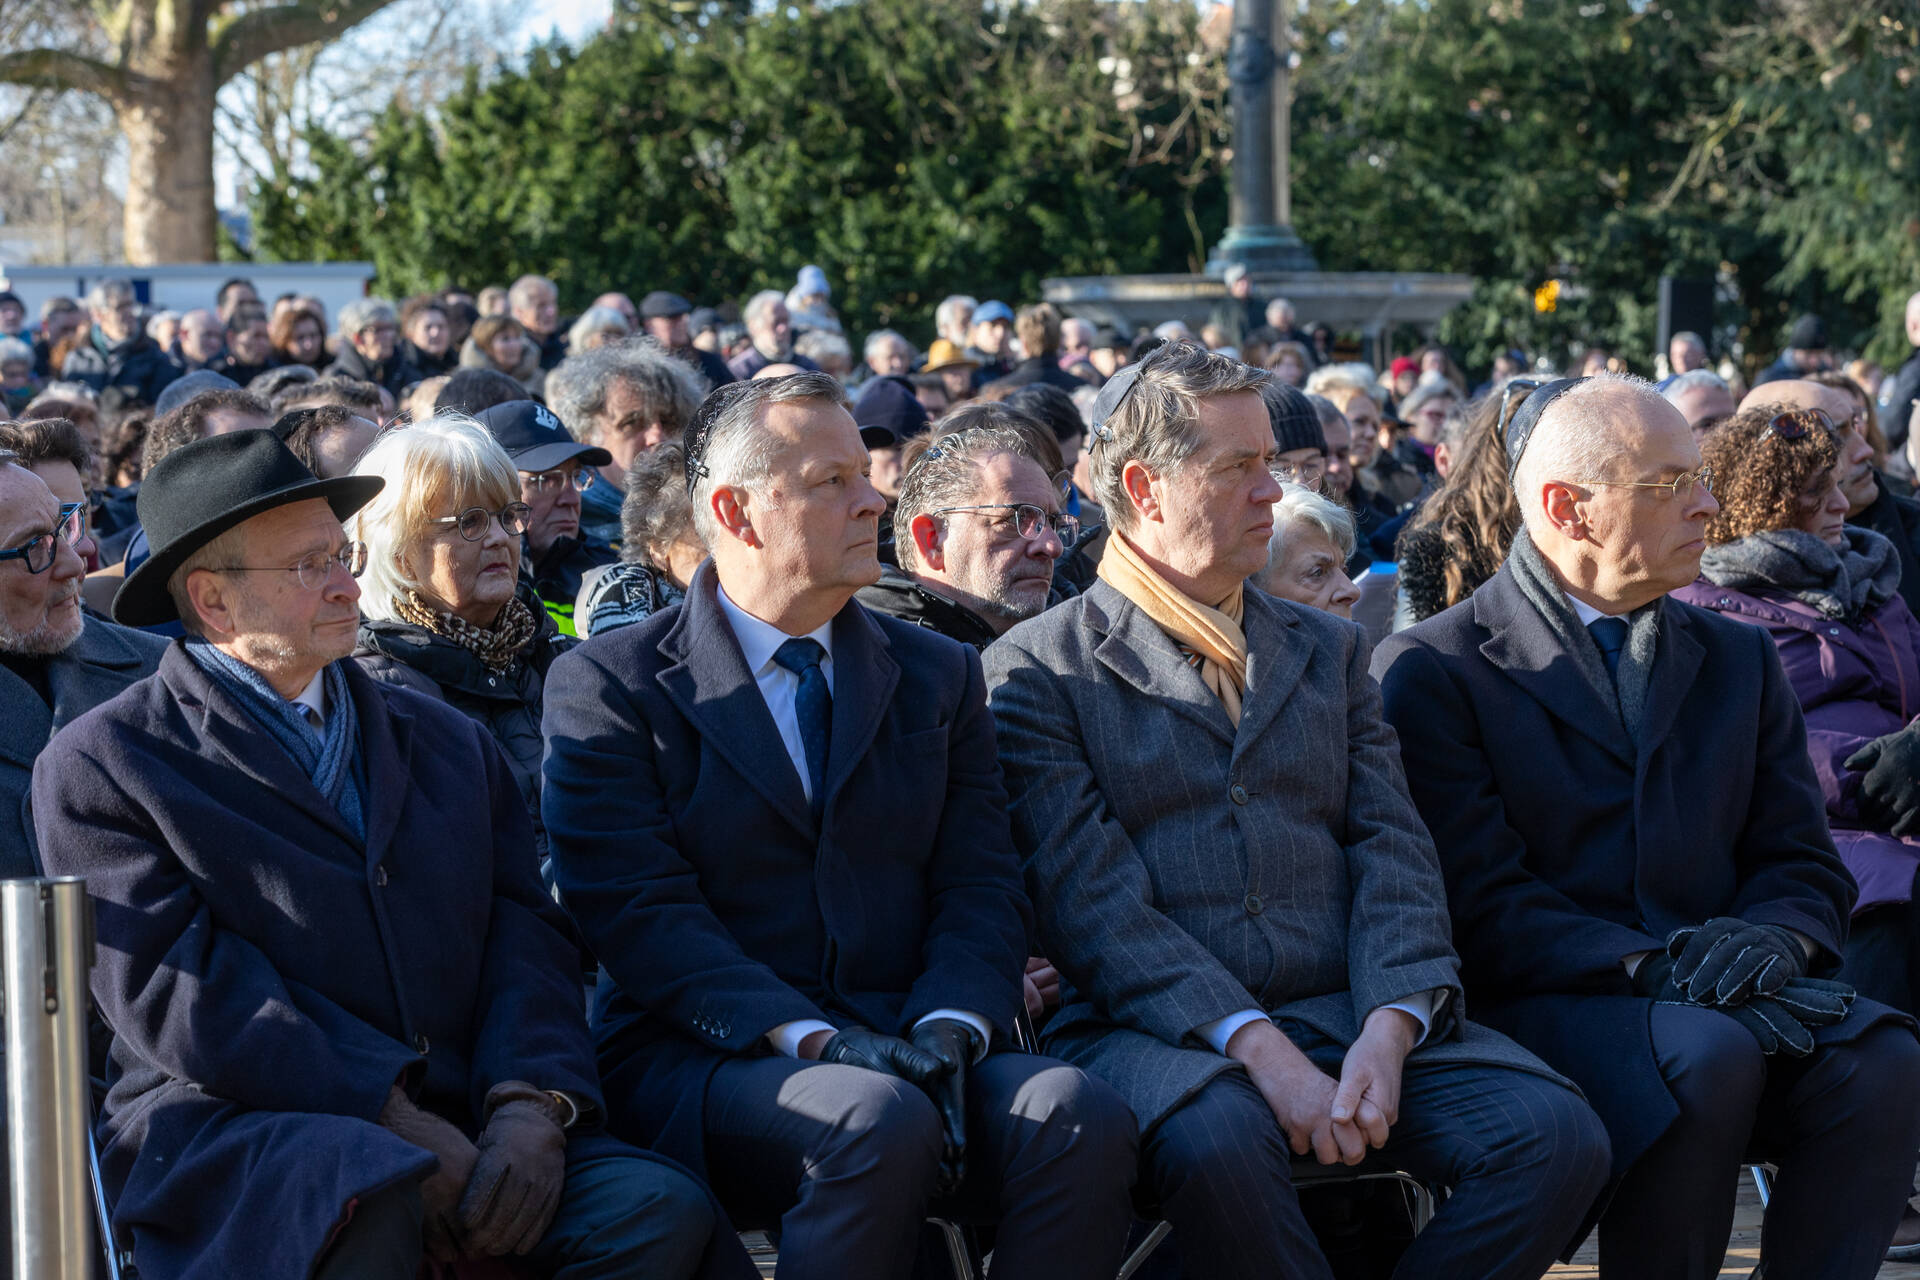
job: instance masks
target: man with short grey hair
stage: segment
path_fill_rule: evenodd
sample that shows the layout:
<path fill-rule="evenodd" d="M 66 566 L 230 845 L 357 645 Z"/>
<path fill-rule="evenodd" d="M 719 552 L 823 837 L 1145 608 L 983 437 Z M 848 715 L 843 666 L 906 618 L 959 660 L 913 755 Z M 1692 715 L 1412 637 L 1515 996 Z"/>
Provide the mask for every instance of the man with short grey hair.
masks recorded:
<path fill-rule="evenodd" d="M 1737 410 L 1729 387 L 1719 375 L 1706 368 L 1695 368 L 1671 378 L 1659 393 L 1686 418 L 1690 428 L 1699 434 Z"/>
<path fill-rule="evenodd" d="M 699 406 L 706 389 L 699 373 L 650 339 L 636 339 L 603 346 L 566 359 L 549 374 L 544 387 L 550 407 L 577 441 L 606 449 L 612 461 L 597 468 L 602 482 L 581 492 L 581 529 L 590 539 L 618 546 L 621 536 L 621 510 L 629 469 L 641 455 L 668 441 L 678 441 Z"/>
<path fill-rule="evenodd" d="M 863 346 L 863 360 L 869 372 L 869 381 L 889 377 L 906 377 L 911 371 L 915 353 L 913 346 L 901 334 L 891 329 L 879 329 L 868 335 Z"/>
<path fill-rule="evenodd" d="M 935 312 L 936 335 L 951 342 L 957 350 L 964 350 L 968 346 L 974 313 L 980 304 L 972 296 L 955 294 L 944 298 L 937 306 Z"/>
<path fill-rule="evenodd" d="M 1704 340 L 1697 334 L 1690 331 L 1681 331 L 1672 335 L 1669 342 L 1668 359 L 1671 371 L 1675 376 L 1707 368 L 1709 356 Z"/>
<path fill-rule="evenodd" d="M 63 378 L 83 383 L 99 394 L 103 409 L 113 410 L 137 404 L 152 405 L 162 391 L 184 372 L 179 363 L 144 334 L 138 320 L 138 309 L 132 284 L 124 279 L 104 279 L 86 294 L 87 309 L 92 322 L 86 340 L 73 346 L 60 373 Z"/>
<path fill-rule="evenodd" d="M 1600 1224 L 1601 1276 L 1709 1278 L 1721 1274 L 1741 1162 L 1761 1158 L 1779 1165 L 1760 1261 L 1767 1274 L 1865 1279 L 1875 1275 L 1907 1199 L 1920 1131 L 1920 1052 L 1909 1020 L 1834 983 L 1856 888 L 1836 853 L 1798 702 L 1766 632 L 1667 596 L 1695 579 L 1715 499 L 1693 435 L 1680 412 L 1637 378 L 1608 374 L 1550 382 L 1529 394 L 1505 429 L 1511 479 L 1523 522 L 1502 569 L 1465 602 L 1387 639 L 1373 657 L 1412 793 L 1440 854 L 1472 1009 L 1576 1081 L 1601 1115 L 1611 1140 L 1612 1186 Z"/>
<path fill-rule="evenodd" d="M 552 370 L 567 354 L 566 328 L 560 322 L 557 285 L 549 278 L 528 274 L 516 279 L 507 292 L 509 315 L 523 326 L 529 337 L 540 349 L 540 367 L 544 370 Z"/>
<path fill-rule="evenodd" d="M 191 371 L 208 367 L 226 351 L 225 328 L 219 315 L 211 309 L 200 308 L 188 311 L 181 317 L 176 336 L 179 358 L 186 369 Z"/>
<path fill-rule="evenodd" d="M 391 302 L 380 298 L 359 298 L 340 308 L 337 323 L 342 341 L 335 359 L 322 373 L 323 377 L 344 377 L 376 385 L 398 398 L 409 384 L 419 380 L 419 374 L 399 350 L 400 331 L 397 313 Z"/>
<path fill-rule="evenodd" d="M 877 522 L 885 504 L 867 479 L 868 454 L 838 382 L 814 372 L 723 386 L 709 396 L 688 435 L 687 476 L 696 524 L 711 552 L 679 605 L 590 641 L 557 661 L 547 687 L 544 810 L 560 890 L 602 966 L 595 1020 L 612 1130 L 703 1167 L 738 1224 L 779 1225 L 784 1280 L 909 1275 L 925 1214 L 996 1221 L 995 1266 L 1000 1275 L 1111 1280 L 1124 1249 L 1134 1157 L 1133 1120 L 1112 1093 L 1066 1065 L 1009 1049 L 1021 997 L 1028 924 L 976 653 L 952 640 L 861 608 L 853 593 L 878 578 Z"/>
<path fill-rule="evenodd" d="M 817 364 L 793 351 L 791 317 L 783 294 L 777 290 L 764 290 L 752 296 L 743 311 L 742 317 L 752 344 L 727 363 L 736 380 L 747 381 L 771 363 L 792 364 L 806 371 L 817 371 Z"/>
<path fill-rule="evenodd" d="M 1185 342 L 1158 349 L 1108 382 L 1094 406 L 1091 478 L 1112 530 L 1093 586 L 1005 635 L 984 655 L 1000 749 L 1042 949 L 1070 985 L 1062 1009 L 1045 1027 L 1045 1047 L 1118 1088 L 1142 1123 L 1142 1195 L 1171 1223 L 1185 1272 L 1225 1280 L 1331 1277 L 1292 1187 L 1294 1156 L 1354 1167 L 1371 1157 L 1449 1187 L 1451 1194 L 1399 1263 L 1397 1275 L 1535 1280 L 1573 1236 L 1599 1185 L 1605 1138 L 1580 1096 L 1519 1046 L 1466 1020 L 1435 853 L 1404 789 L 1393 732 L 1382 724 L 1363 634 L 1350 622 L 1248 589 L 1246 578 L 1266 565 L 1273 526 L 1275 431 L 1258 391 L 1269 375 Z"/>
<path fill-rule="evenodd" d="M 1077 539 L 1078 520 L 1062 512 L 1062 491 L 1030 456 L 1022 438 L 1005 428 L 979 427 L 939 436 L 912 456 L 901 483 L 893 520 L 897 569 L 886 567 L 879 582 L 861 590 L 858 599 L 872 609 L 914 622 L 979 649 L 1047 607 L 1055 563 Z"/>

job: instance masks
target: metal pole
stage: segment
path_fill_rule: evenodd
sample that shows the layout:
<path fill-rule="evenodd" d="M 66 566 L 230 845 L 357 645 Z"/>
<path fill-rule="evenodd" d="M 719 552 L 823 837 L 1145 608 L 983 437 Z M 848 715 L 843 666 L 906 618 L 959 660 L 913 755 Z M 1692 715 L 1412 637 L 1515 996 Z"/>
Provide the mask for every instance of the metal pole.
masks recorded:
<path fill-rule="evenodd" d="M 92 912 L 82 878 L 6 880 L 0 883 L 0 962 L 4 962 L 5 1058 L 14 1273 L 17 1280 L 87 1280 L 91 1271 L 90 1172 L 87 1137 L 89 1108 L 85 1023 L 88 1006 L 88 973 L 93 957 Z"/>

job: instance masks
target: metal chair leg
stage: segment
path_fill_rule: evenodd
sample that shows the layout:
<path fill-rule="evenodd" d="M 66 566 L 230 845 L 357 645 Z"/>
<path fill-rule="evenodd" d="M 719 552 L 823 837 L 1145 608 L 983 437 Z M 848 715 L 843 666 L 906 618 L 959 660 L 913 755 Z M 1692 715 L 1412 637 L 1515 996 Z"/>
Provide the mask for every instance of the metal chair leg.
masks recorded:
<path fill-rule="evenodd" d="M 1144 1240 L 1125 1260 L 1118 1274 L 1117 1280 L 1129 1280 L 1145 1263 L 1150 1256 L 1165 1240 L 1171 1234 L 1171 1227 L 1166 1221 L 1160 1221 L 1155 1223 Z"/>
<path fill-rule="evenodd" d="M 1755 1164 L 1750 1167 L 1750 1172 L 1761 1207 L 1764 1211 L 1769 1206 L 1771 1191 L 1771 1178 L 1769 1167 L 1763 1164 Z"/>
<path fill-rule="evenodd" d="M 131 1258 L 123 1258 L 113 1231 L 109 1204 L 104 1184 L 96 1139 L 90 1123 L 87 1132 L 87 1149 L 96 1222 L 100 1237 L 100 1245 L 105 1267 L 105 1280 L 123 1280 L 123 1266 L 131 1266 Z"/>
<path fill-rule="evenodd" d="M 926 1220 L 941 1233 L 947 1249 L 950 1263 L 955 1280 L 976 1280 L 971 1254 L 963 1231 L 957 1224 L 941 1218 L 930 1218 Z"/>

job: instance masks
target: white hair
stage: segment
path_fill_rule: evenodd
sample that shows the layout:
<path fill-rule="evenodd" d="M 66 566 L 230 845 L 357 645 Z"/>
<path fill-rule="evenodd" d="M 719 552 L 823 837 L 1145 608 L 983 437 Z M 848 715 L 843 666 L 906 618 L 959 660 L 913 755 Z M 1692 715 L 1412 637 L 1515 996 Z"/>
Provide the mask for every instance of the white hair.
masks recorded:
<path fill-rule="evenodd" d="M 870 360 L 878 348 L 884 343 L 898 342 L 906 346 L 910 360 L 915 352 L 912 344 L 902 335 L 895 330 L 883 328 L 875 331 L 868 335 L 863 346 L 863 357 Z"/>
<path fill-rule="evenodd" d="M 765 319 L 771 307 L 776 304 L 785 304 L 785 296 L 780 290 L 768 289 L 756 293 L 747 303 L 742 313 L 743 322 L 751 328 Z"/>
<path fill-rule="evenodd" d="M 391 302 L 380 298 L 368 297 L 353 300 L 342 307 L 337 316 L 338 334 L 350 338 L 371 325 L 384 321 L 398 325 L 397 314 Z"/>
<path fill-rule="evenodd" d="M 1352 362 L 1323 365 L 1313 370 L 1306 380 L 1304 392 L 1334 400 L 1338 392 L 1349 396 L 1364 395 L 1376 400 L 1380 400 L 1379 379 L 1373 368 L 1365 363 Z"/>
<path fill-rule="evenodd" d="M 979 307 L 978 301 L 971 296 L 955 294 L 943 299 L 936 308 L 935 315 L 936 332 L 943 337 L 952 329 L 962 324 L 959 317 L 963 310 L 966 314 L 966 324 L 970 325 L 972 315 Z"/>
<path fill-rule="evenodd" d="M 591 306 L 583 313 L 568 330 L 568 351 L 575 352 L 585 350 L 583 343 L 594 334 L 609 332 L 628 336 L 632 331 L 624 312 L 610 306 Z"/>
<path fill-rule="evenodd" d="M 725 534 L 712 511 L 712 495 L 719 488 L 753 489 L 766 481 L 779 440 L 763 428 L 766 409 L 772 405 L 819 399 L 846 409 L 850 402 L 843 386 L 829 374 L 808 371 L 783 377 L 730 385 L 726 391 L 728 398 L 719 409 L 710 428 L 691 496 L 694 526 L 707 547 L 719 547 Z"/>
<path fill-rule="evenodd" d="M 531 304 L 537 291 L 554 295 L 557 299 L 558 291 L 557 286 L 551 279 L 541 276 L 529 274 L 517 278 L 506 292 L 510 311 Z"/>
<path fill-rule="evenodd" d="M 1287 539 L 1296 524 L 1306 524 L 1322 532 L 1339 552 L 1343 562 L 1352 556 L 1356 545 L 1356 530 L 1353 515 L 1345 506 L 1323 496 L 1312 488 L 1292 483 L 1282 483 L 1282 497 L 1272 504 L 1274 525 L 1269 544 L 1268 569 L 1277 566 L 1284 558 Z"/>
<path fill-rule="evenodd" d="M 1532 532 L 1540 531 L 1546 516 L 1538 497 L 1541 486 L 1552 481 L 1575 483 L 1604 478 L 1612 459 L 1621 452 L 1618 408 L 1624 400 L 1671 409 L 1649 382 L 1630 374 L 1603 373 L 1592 375 L 1554 399 L 1544 412 L 1528 439 L 1514 475 L 1514 490 L 1525 526 Z"/>
<path fill-rule="evenodd" d="M 361 610 L 368 618 L 397 619 L 399 603 L 423 584 L 406 566 L 407 555 L 428 538 L 448 527 L 428 522 L 476 505 L 494 512 L 520 499 L 519 475 L 511 458 L 486 429 L 465 414 L 446 410 L 421 423 L 384 433 L 354 466 L 354 476 L 378 476 L 387 482 L 379 494 L 347 521 L 348 535 L 368 545 L 367 567 L 361 579 Z"/>
<path fill-rule="evenodd" d="M 1699 368 L 1676 376 L 1667 382 L 1660 394 L 1668 403 L 1677 405 L 1680 397 L 1688 391 L 1702 387 L 1726 391 L 1730 390 L 1725 380 L 1709 369 Z"/>
<path fill-rule="evenodd" d="M 33 363 L 34 353 L 32 346 L 14 336 L 0 337 L 0 364 L 19 362 Z"/>

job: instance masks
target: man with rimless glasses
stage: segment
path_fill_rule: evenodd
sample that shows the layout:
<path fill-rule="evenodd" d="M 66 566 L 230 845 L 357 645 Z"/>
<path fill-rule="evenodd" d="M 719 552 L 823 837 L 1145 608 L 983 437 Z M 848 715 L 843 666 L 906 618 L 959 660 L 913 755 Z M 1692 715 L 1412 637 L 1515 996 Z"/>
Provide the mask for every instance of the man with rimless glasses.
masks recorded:
<path fill-rule="evenodd" d="M 603 481 L 593 468 L 611 465 L 613 458 L 609 450 L 575 440 L 552 411 L 534 401 L 520 400 L 494 406 L 476 416 L 506 450 L 520 473 L 521 500 L 527 507 L 523 575 L 530 577 L 546 610 L 564 636 L 576 635 L 573 614 L 582 581 L 588 572 L 618 560 L 616 549 L 585 534 L 581 527 L 582 493 Z"/>
<path fill-rule="evenodd" d="M 1470 1008 L 1577 1082 L 1606 1125 L 1612 1148 L 1610 1188 L 1599 1223 L 1601 1276 L 1703 1279 L 1718 1275 L 1733 1219 L 1733 1186 L 1744 1160 L 1779 1166 L 1761 1244 L 1768 1275 L 1865 1279 L 1875 1274 L 1906 1202 L 1920 1129 L 1920 1049 L 1910 1020 L 1835 983 L 1856 888 L 1835 850 L 1797 699 L 1766 631 L 1667 597 L 1695 579 L 1717 501 L 1684 415 L 1640 379 L 1604 374 L 1528 388 L 1504 427 L 1511 482 L 1524 520 L 1504 567 L 1467 600 L 1385 641 L 1372 662 L 1400 741 L 1409 787 L 1440 853 Z M 1786 414 L 1767 429 L 1783 435 L 1826 427 L 1813 414 Z"/>

